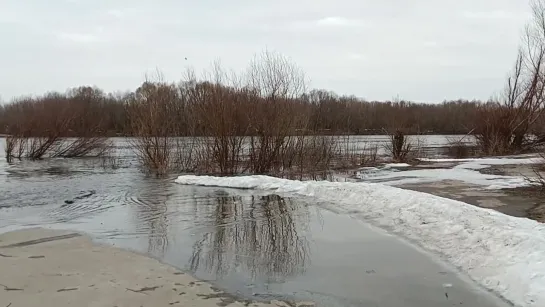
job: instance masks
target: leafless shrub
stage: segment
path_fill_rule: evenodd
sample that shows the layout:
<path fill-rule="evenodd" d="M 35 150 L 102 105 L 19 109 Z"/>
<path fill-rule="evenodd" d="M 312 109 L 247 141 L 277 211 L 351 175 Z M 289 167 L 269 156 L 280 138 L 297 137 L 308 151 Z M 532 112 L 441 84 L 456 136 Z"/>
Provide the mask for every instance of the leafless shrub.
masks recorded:
<path fill-rule="evenodd" d="M 498 155 L 511 154 L 521 151 L 523 149 L 513 143 L 514 139 L 512 128 L 508 123 L 512 122 L 515 116 L 515 111 L 498 103 L 490 103 L 489 105 L 483 106 L 479 109 L 479 113 L 482 119 L 477 122 L 474 135 L 481 152 L 486 155 Z"/>
<path fill-rule="evenodd" d="M 388 134 L 389 140 L 384 146 L 385 150 L 391 154 L 392 158 L 395 162 L 407 162 L 411 156 L 410 154 L 416 150 L 412 143 L 404 133 L 397 129 L 394 133 Z"/>
<path fill-rule="evenodd" d="M 59 140 L 60 139 L 54 135 L 47 137 L 34 137 L 28 139 L 28 145 L 26 153 L 26 157 L 32 160 L 38 160 L 43 159 L 46 154 L 50 149 L 56 145 Z"/>
<path fill-rule="evenodd" d="M 19 136 L 28 138 L 25 153 L 25 157 L 34 160 L 42 159 L 47 156 L 51 149 L 56 147 L 64 134 L 68 131 L 71 124 L 76 118 L 76 117 L 67 100 L 62 95 L 56 94 L 51 94 L 32 103 L 30 107 L 31 111 L 26 114 L 28 116 L 21 127 L 23 131 L 19 131 Z"/>
<path fill-rule="evenodd" d="M 134 96 L 127 102 L 127 110 L 134 136 L 130 141 L 140 163 L 146 171 L 161 176 L 165 175 L 171 170 L 176 148 L 179 143 L 175 143 L 175 137 L 177 124 L 173 115 L 178 114 L 177 109 L 178 97 L 177 88 L 173 85 L 162 82 L 152 82 L 146 81 L 142 85 L 136 92 Z"/>
<path fill-rule="evenodd" d="M 118 169 L 121 165 L 121 161 L 120 157 L 116 154 L 116 151 L 114 146 L 111 142 L 104 150 L 100 156 L 99 156 L 101 168 L 113 170 Z"/>
<path fill-rule="evenodd" d="M 329 136 L 312 136 L 303 151 L 304 155 L 300 157 L 303 165 L 308 162 L 307 168 L 312 177 L 311 179 L 326 179 L 326 177 L 330 172 L 332 163 L 335 157 L 336 147 L 337 145 L 336 138 Z"/>
<path fill-rule="evenodd" d="M 23 156 L 27 145 L 27 141 L 29 141 L 25 138 L 14 138 L 15 140 L 15 144 L 16 144 L 14 152 L 16 154 L 14 157 L 20 160 Z"/>
<path fill-rule="evenodd" d="M 524 176 L 526 182 L 530 184 L 530 187 L 537 188 L 537 193 L 538 191 L 541 196 L 545 195 L 545 152 L 542 150 L 545 148 L 540 148 L 541 152 L 539 154 L 539 158 L 541 161 L 532 165 L 533 176 Z"/>
<path fill-rule="evenodd" d="M 472 156 L 471 149 L 467 144 L 460 142 L 454 141 L 450 142 L 449 140 L 449 144 L 447 148 L 447 155 L 454 158 L 461 159 L 466 158 Z"/>
<path fill-rule="evenodd" d="M 300 169 L 304 170 L 312 176 L 312 179 L 325 179 L 324 176 L 326 176 L 331 169 L 332 163 L 335 157 L 337 142 L 336 138 L 331 136 L 311 136 L 306 138 L 298 159 L 301 166 Z M 300 173 L 301 177 L 305 172 L 304 171 Z"/>
<path fill-rule="evenodd" d="M 107 169 L 115 170 L 119 168 L 121 163 L 120 160 L 120 158 L 114 155 L 102 155 L 100 158 L 102 168 Z"/>
<path fill-rule="evenodd" d="M 51 151 L 50 156 L 55 157 L 73 158 L 84 157 L 97 157 L 103 155 L 109 150 L 111 141 L 105 135 L 104 125 L 108 117 L 101 113 L 105 96 L 101 90 L 89 87 L 79 87 L 68 92 L 66 95 L 68 101 L 69 115 L 74 118 L 68 126 L 68 130 L 61 133 L 63 137 Z"/>
<path fill-rule="evenodd" d="M 5 150 L 5 155 L 8 162 L 12 162 L 14 158 L 15 159 L 21 160 L 24 155 L 26 147 L 27 139 L 28 138 L 23 138 L 15 136 L 10 135 L 5 138 L 6 145 Z"/>
<path fill-rule="evenodd" d="M 8 135 L 5 140 L 6 144 L 5 149 L 5 155 L 7 162 L 12 162 L 14 158 L 20 160 L 24 157 L 26 150 L 27 146 L 28 138 L 20 137 L 12 135 Z"/>
<path fill-rule="evenodd" d="M 282 149 L 281 152 L 282 170 L 291 170 L 295 168 L 298 169 L 298 172 L 303 172 L 303 167 L 301 161 L 301 157 L 304 155 L 306 139 L 307 135 L 297 135 L 293 136 L 289 136 Z"/>
<path fill-rule="evenodd" d="M 22 157 L 37 160 L 49 157 L 77 157 L 92 154 L 96 154 L 105 142 L 105 138 L 99 137 L 101 122 L 100 110 L 101 106 L 101 92 L 90 88 L 79 88 L 69 95 L 54 93 L 34 98 L 25 98 L 12 103 L 9 108 L 11 117 L 7 127 L 12 137 L 9 141 L 13 142 L 12 152 L 7 158 Z M 67 138 L 71 135 L 76 135 L 72 138 Z"/>
<path fill-rule="evenodd" d="M 202 162 L 210 158 L 220 175 L 231 175 L 241 171 L 240 159 L 242 154 L 244 138 L 249 128 L 248 107 L 256 97 L 255 91 L 242 87 L 240 78 L 233 74 L 229 75 L 221 69 L 220 64 L 216 61 L 211 72 L 206 77 L 206 81 L 199 83 L 190 71 L 183 90 L 205 135 L 210 136 L 209 148 L 199 153 Z"/>
<path fill-rule="evenodd" d="M 409 153 L 407 161 L 414 164 L 419 162 L 418 158 L 429 158 L 430 154 L 430 152 L 427 147 L 426 140 L 422 138 L 419 136 L 413 136 L 413 139 L 408 141 L 412 144 L 412 149 Z"/>
<path fill-rule="evenodd" d="M 194 168 L 193 168 L 195 173 L 204 174 L 214 174 L 221 175 L 213 158 L 214 157 L 214 153 L 210 144 L 212 142 L 211 138 L 207 137 L 196 138 L 197 141 L 193 153 L 193 158 L 192 160 Z"/>
<path fill-rule="evenodd" d="M 545 175 L 544 175 L 542 170 L 538 167 L 537 167 L 533 169 L 534 175 L 534 177 L 532 177 L 526 176 L 525 179 L 531 186 L 536 187 L 537 187 L 539 191 L 541 194 L 545 193 Z"/>
<path fill-rule="evenodd" d="M 55 148 L 53 148 L 51 155 L 53 157 L 73 158 L 84 157 L 98 157 L 102 156 L 106 154 L 111 142 L 108 138 L 104 137 L 78 137 L 76 138 L 64 138 L 60 140 Z"/>
<path fill-rule="evenodd" d="M 304 179 L 319 180 L 331 179 L 332 172 L 353 169 L 357 167 L 364 166 L 376 165 L 378 157 L 378 145 L 374 144 L 372 145 L 366 144 L 363 148 L 357 147 L 355 143 L 350 142 L 350 137 L 331 136 L 319 135 L 308 135 L 301 137 L 292 139 L 293 144 L 288 145 L 289 150 L 282 156 L 285 163 L 281 173 L 275 173 L 274 176 L 286 177 L 292 179 Z"/>
<path fill-rule="evenodd" d="M 273 171 L 273 175 L 281 177 L 286 177 L 292 179 L 310 179 L 314 180 L 319 179 L 326 179 L 331 172 L 333 161 L 336 156 L 337 140 L 335 136 L 312 135 L 299 135 L 291 136 L 286 142 L 281 154 L 280 159 L 282 162 L 282 167 Z"/>
<path fill-rule="evenodd" d="M 14 152 L 17 145 L 17 142 L 15 138 L 11 136 L 9 136 L 5 138 L 5 155 L 8 162 L 10 162 L 13 160 L 14 156 Z"/>
<path fill-rule="evenodd" d="M 371 145 L 366 145 L 362 152 L 360 160 L 360 165 L 363 166 L 374 166 L 377 164 L 378 156 L 378 148 L 379 150 L 378 144 L 369 144 Z"/>
<path fill-rule="evenodd" d="M 165 137 L 151 136 L 138 136 L 131 140 L 131 144 L 135 149 L 138 160 L 146 171 L 161 176 L 166 175 L 170 170 L 171 152 L 172 144 L 170 139 Z"/>
<path fill-rule="evenodd" d="M 196 172 L 199 161 L 197 159 L 197 155 L 198 145 L 195 139 L 191 138 L 184 138 L 178 137 L 174 140 L 175 144 L 174 157 L 173 163 L 178 171 L 185 172 Z"/>
<path fill-rule="evenodd" d="M 447 142 L 447 146 L 446 151 L 448 156 L 459 159 L 466 158 L 473 156 L 476 156 L 477 152 L 476 151 L 476 146 L 473 145 L 467 142 L 467 135 L 462 137 L 446 137 Z"/>
<path fill-rule="evenodd" d="M 338 139 L 338 144 L 337 149 L 335 155 L 336 168 L 350 168 L 358 166 L 362 161 L 362 155 L 356 143 L 352 141 L 350 135 L 346 136 L 340 136 Z"/>
<path fill-rule="evenodd" d="M 378 144 L 374 143 L 366 142 L 362 145 L 358 145 L 357 143 L 352 141 L 350 136 L 339 137 L 341 143 L 337 146 L 337 150 L 335 154 L 334 165 L 334 169 L 349 169 L 364 166 L 373 166 L 377 164 L 378 156 Z"/>

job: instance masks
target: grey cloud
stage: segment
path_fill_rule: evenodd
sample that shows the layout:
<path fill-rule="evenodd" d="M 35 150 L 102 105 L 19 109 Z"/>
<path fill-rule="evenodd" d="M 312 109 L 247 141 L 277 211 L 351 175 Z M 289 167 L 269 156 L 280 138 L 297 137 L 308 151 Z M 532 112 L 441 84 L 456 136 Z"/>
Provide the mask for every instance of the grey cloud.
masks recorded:
<path fill-rule="evenodd" d="M 370 99 L 389 99 L 397 95 L 407 99 L 433 102 L 461 97 L 485 99 L 503 87 L 504 78 L 512 65 L 524 24 L 528 18 L 528 4 L 519 0 L 336 0 L 219 1 L 85 0 L 3 0 L 0 11 L 0 38 L 3 43 L 0 60 L 0 94 L 4 99 L 18 95 L 64 89 L 82 84 L 94 84 L 109 91 L 135 88 L 142 80 L 145 73 L 158 67 L 167 79 L 178 80 L 187 66 L 204 70 L 218 57 L 225 66 L 237 70 L 244 68 L 255 53 L 267 48 L 278 51 L 290 57 L 304 69 L 312 81 L 311 86 L 330 89 L 343 94 L 353 94 Z"/>

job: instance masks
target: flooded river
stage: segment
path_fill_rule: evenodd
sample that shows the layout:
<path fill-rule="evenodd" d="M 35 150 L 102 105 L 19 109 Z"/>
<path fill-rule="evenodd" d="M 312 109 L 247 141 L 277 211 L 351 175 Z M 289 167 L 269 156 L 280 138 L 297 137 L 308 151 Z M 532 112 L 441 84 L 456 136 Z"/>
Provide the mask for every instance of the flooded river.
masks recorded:
<path fill-rule="evenodd" d="M 124 158 L 123 166 L 114 170 L 101 168 L 91 159 L 59 159 L 35 162 L 24 161 L 8 165 L 0 155 L 0 232 L 37 226 L 61 229 L 73 229 L 89 233 L 95 240 L 155 257 L 233 294 L 256 300 L 314 300 L 318 306 L 362 306 L 415 307 L 468 306 L 490 307 L 507 305 L 489 293 L 485 292 L 444 263 L 398 238 L 355 219 L 328 211 L 306 199 L 292 199 L 255 191 L 186 186 L 174 184 L 173 178 L 160 179 L 147 177 L 136 169 L 130 156 Z"/>

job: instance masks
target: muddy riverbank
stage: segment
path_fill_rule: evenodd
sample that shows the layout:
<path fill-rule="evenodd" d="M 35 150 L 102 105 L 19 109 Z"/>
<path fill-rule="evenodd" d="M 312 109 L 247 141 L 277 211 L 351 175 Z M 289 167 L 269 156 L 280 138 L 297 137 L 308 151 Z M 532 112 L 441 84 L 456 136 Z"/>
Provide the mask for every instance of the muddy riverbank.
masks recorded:
<path fill-rule="evenodd" d="M 545 195 L 540 186 L 528 186 L 499 189 L 483 189 L 481 186 L 458 180 L 443 180 L 435 182 L 405 184 L 399 185 L 399 187 L 411 190 L 423 192 L 451 199 L 457 200 L 484 208 L 490 208 L 511 216 L 528 218 L 537 220 L 541 222 L 545 222 Z M 531 177 L 535 176 L 534 170 L 534 166 L 530 164 L 509 164 L 507 165 L 497 165 L 484 168 L 479 170 L 480 173 L 489 175 Z"/>
<path fill-rule="evenodd" d="M 545 223 L 545 198 L 541 186 L 531 186 L 529 178 L 536 178 L 535 169 L 542 163 L 538 155 L 523 155 L 518 156 L 474 159 L 428 159 L 414 165 L 398 165 L 394 164 L 361 169 L 354 176 L 355 181 L 376 182 L 430 194 L 460 201 L 484 208 L 493 209 L 511 216 L 534 219 Z"/>

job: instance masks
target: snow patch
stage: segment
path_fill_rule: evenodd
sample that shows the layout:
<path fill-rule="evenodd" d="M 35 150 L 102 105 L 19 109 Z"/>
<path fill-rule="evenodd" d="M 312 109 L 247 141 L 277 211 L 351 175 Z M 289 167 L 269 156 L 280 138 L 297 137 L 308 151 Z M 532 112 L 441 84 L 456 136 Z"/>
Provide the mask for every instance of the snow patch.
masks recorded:
<path fill-rule="evenodd" d="M 482 186 L 486 189 L 500 189 L 521 187 L 531 185 L 524 177 L 483 174 L 475 170 L 459 168 L 452 169 L 427 169 L 403 171 L 375 173 L 371 176 L 360 172 L 355 175 L 358 179 L 378 181 L 384 184 L 391 185 L 398 185 L 436 182 L 446 180 L 451 180 L 462 181 L 474 185 Z"/>
<path fill-rule="evenodd" d="M 365 167 L 358 169 L 358 170 L 354 176 L 358 179 L 364 179 L 373 178 L 377 176 L 381 176 L 384 172 L 380 169 L 376 167 Z"/>
<path fill-rule="evenodd" d="M 522 187 L 532 185 L 523 176 L 510 176 L 486 174 L 482 174 L 478 170 L 487 168 L 494 165 L 533 164 L 544 162 L 542 158 L 525 156 L 524 158 L 493 158 L 471 159 L 421 159 L 421 161 L 432 162 L 447 162 L 460 163 L 451 168 L 429 169 L 422 169 L 393 172 L 385 168 L 385 171 L 376 171 L 370 176 L 365 172 L 358 172 L 355 176 L 359 179 L 374 181 L 378 181 L 384 184 L 393 185 L 424 183 L 436 182 L 446 180 L 452 180 L 465 182 L 472 185 L 482 186 L 486 189 L 501 189 Z"/>
<path fill-rule="evenodd" d="M 526 155 L 524 156 L 512 156 L 508 157 L 488 158 L 475 158 L 461 159 L 441 158 L 435 159 L 425 158 L 421 158 L 418 160 L 425 162 L 470 162 L 476 165 L 478 164 L 483 165 L 501 165 L 524 164 L 533 164 L 540 163 L 544 162 L 543 159 L 534 155 Z"/>
<path fill-rule="evenodd" d="M 412 165 L 405 163 L 388 163 L 390 164 L 386 164 L 385 163 L 384 168 L 402 168 L 409 167 Z"/>
<path fill-rule="evenodd" d="M 181 176 L 175 181 L 180 184 L 264 190 L 287 196 L 301 196 L 314 198 L 324 205 L 337 212 L 350 214 L 360 219 L 390 230 L 418 243 L 424 248 L 440 255 L 446 260 L 468 274 L 472 279 L 486 288 L 495 292 L 511 302 L 516 306 L 545 306 L 545 226 L 533 220 L 511 217 L 492 210 L 480 208 L 461 202 L 418 192 L 372 183 L 295 181 L 264 176 L 224 177 L 194 176 Z"/>
<path fill-rule="evenodd" d="M 381 178 L 386 174 L 391 174 L 395 172 L 399 172 L 400 170 L 411 166 L 411 165 L 404 163 L 389 163 L 391 164 L 386 164 L 380 167 L 363 167 L 358 169 L 355 174 L 356 179 L 370 179 Z"/>

